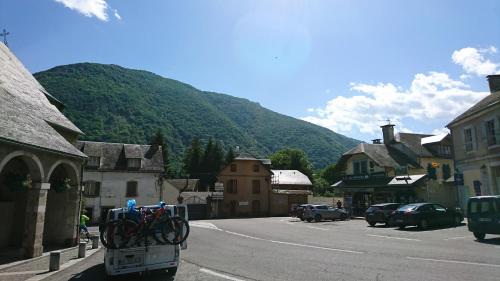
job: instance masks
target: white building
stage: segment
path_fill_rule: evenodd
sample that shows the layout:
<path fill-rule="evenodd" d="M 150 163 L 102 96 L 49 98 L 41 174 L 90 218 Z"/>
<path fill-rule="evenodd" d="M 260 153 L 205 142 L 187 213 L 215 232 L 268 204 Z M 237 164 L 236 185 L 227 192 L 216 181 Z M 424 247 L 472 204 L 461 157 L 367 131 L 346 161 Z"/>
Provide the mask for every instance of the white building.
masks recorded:
<path fill-rule="evenodd" d="M 162 175 L 164 171 L 162 152 L 162 148 L 157 146 L 132 144 L 111 143 L 82 141 L 78 143 L 79 149 L 89 157 L 85 166 L 83 175 L 84 191 L 84 207 L 92 222 L 99 222 L 101 216 L 106 213 L 109 209 L 121 207 L 125 207 L 129 199 L 135 199 L 138 206 L 145 205 L 158 204 L 161 199 Z"/>

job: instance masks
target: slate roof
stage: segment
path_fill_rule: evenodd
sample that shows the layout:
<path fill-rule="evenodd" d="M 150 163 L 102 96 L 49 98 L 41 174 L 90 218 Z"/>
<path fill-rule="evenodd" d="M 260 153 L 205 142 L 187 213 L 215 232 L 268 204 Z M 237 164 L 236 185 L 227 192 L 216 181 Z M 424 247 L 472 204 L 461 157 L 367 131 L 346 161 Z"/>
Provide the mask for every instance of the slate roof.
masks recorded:
<path fill-rule="evenodd" d="M 180 191 L 185 187 L 186 183 L 186 179 L 170 179 L 166 181 Z M 186 192 L 191 191 L 195 191 L 198 189 L 199 179 L 188 179 L 188 186 L 185 191 Z"/>
<path fill-rule="evenodd" d="M 442 134 L 428 137 L 425 137 L 421 139 L 421 144 L 424 145 L 426 144 L 437 143 L 442 141 L 449 135 L 446 133 Z"/>
<path fill-rule="evenodd" d="M 362 153 L 367 155 L 371 159 L 379 166 L 384 167 L 397 167 L 410 165 L 415 166 L 419 165 L 413 161 L 407 156 L 395 149 L 385 145 L 386 144 L 370 144 L 362 143 L 343 154 L 340 161 L 346 161 L 349 157 L 353 155 Z"/>
<path fill-rule="evenodd" d="M 23 144 L 39 148 L 79 157 L 85 157 L 85 155 L 78 150 L 53 128 L 68 131 L 78 134 L 84 134 L 53 105 L 49 101 L 46 96 L 47 92 L 15 56 L 4 44 L 0 43 L 0 140 Z"/>
<path fill-rule="evenodd" d="M 142 158 L 141 168 L 132 170 L 134 171 L 145 172 L 164 172 L 162 151 L 161 147 L 149 145 L 114 143 L 98 142 L 82 141 L 78 141 L 76 147 L 89 156 L 100 157 L 100 165 L 96 170 L 103 171 L 130 171 L 127 167 L 127 158 Z M 126 157 L 130 155 L 134 157 Z"/>
<path fill-rule="evenodd" d="M 448 128 L 458 122 L 482 111 L 493 106 L 500 104 L 500 92 L 496 92 L 490 94 L 477 103 L 473 106 L 457 117 L 447 125 L 445 126 L 448 127 Z"/>
<path fill-rule="evenodd" d="M 303 186 L 305 185 L 312 186 L 312 184 L 308 177 L 299 171 L 297 170 L 271 170 L 273 174 L 272 176 L 272 180 L 273 184 L 280 185 L 299 185 Z"/>
<path fill-rule="evenodd" d="M 432 135 L 424 134 L 402 133 L 398 133 L 396 136 L 396 140 L 405 144 L 412 152 L 421 157 L 433 157 L 433 156 L 432 152 L 428 150 L 425 146 L 422 145 L 422 139 L 425 138 L 432 137 Z"/>

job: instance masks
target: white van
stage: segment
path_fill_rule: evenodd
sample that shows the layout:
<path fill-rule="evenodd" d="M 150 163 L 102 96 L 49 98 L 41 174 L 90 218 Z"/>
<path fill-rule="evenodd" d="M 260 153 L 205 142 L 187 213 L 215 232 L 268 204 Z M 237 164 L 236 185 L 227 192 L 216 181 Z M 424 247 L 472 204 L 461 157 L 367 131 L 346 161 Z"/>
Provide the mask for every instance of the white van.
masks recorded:
<path fill-rule="evenodd" d="M 187 242 L 185 241 L 179 245 L 162 245 L 155 242 L 154 239 L 151 238 L 147 246 L 138 246 L 119 249 L 114 249 L 106 248 L 105 257 L 104 255 L 105 273 L 109 279 L 117 275 L 132 273 L 160 271 L 165 273 L 169 277 L 175 276 L 180 260 L 180 250 L 187 249 Z M 188 220 L 187 205 L 167 205 L 166 208 L 172 215 L 178 215 Z M 109 210 L 106 221 L 117 220 L 121 214 L 127 212 L 127 207 Z M 153 209 L 159 206 L 144 206 Z"/>

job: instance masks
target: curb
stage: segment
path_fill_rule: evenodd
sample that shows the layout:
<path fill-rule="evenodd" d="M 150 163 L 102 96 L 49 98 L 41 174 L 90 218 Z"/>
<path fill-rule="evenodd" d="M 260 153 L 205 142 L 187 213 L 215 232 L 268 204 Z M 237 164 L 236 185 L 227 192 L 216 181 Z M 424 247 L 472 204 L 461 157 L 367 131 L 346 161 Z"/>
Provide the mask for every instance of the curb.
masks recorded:
<path fill-rule="evenodd" d="M 78 258 L 70 260 L 60 266 L 60 269 L 56 271 L 47 271 L 46 273 L 37 275 L 25 280 L 26 281 L 39 281 L 58 273 L 90 257 L 97 252 L 103 248 L 100 245 L 97 249 L 93 249 L 87 250 L 87 254 L 86 256 L 82 258 Z"/>
<path fill-rule="evenodd" d="M 41 256 L 33 258 L 27 259 L 9 263 L 8 264 L 0 265 L 0 271 L 8 269 L 16 266 L 23 265 L 27 263 L 34 262 L 39 260 L 45 258 L 50 255 L 50 252 L 46 252 L 41 255 Z M 78 246 L 75 246 L 71 247 L 60 250 L 62 254 L 68 251 L 74 250 L 78 248 Z"/>

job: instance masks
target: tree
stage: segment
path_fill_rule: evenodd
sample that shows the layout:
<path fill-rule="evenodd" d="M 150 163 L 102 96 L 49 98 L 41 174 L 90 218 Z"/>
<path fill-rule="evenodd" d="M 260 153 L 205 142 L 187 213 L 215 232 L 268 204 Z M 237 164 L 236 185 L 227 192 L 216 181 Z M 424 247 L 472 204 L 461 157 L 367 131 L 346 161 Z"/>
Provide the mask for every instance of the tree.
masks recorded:
<path fill-rule="evenodd" d="M 171 176 L 170 165 L 169 157 L 168 148 L 165 138 L 161 130 L 159 128 L 153 136 L 152 136 L 150 141 L 150 145 L 158 147 L 161 146 L 162 148 L 162 154 L 163 160 L 164 172 L 166 177 L 170 177 Z"/>
<path fill-rule="evenodd" d="M 297 170 L 308 176 L 309 180 L 313 180 L 313 172 L 312 165 L 309 161 L 304 151 L 297 149 L 291 149 L 289 148 L 287 149 L 280 150 L 270 156 L 271 163 L 274 169 L 282 169 Z"/>
<path fill-rule="evenodd" d="M 446 164 L 443 164 L 442 169 L 443 176 L 443 180 L 446 180 L 450 178 L 451 176 L 451 170 L 450 165 Z"/>
<path fill-rule="evenodd" d="M 230 147 L 225 156 L 224 164 L 227 165 L 229 165 L 234 160 L 236 156 L 234 151 L 232 147 Z"/>
<path fill-rule="evenodd" d="M 332 185 L 341 180 L 342 178 L 341 172 L 339 168 L 336 164 L 330 164 L 322 170 L 319 173 L 322 178 L 326 180 L 329 184 L 330 185 Z"/>
<path fill-rule="evenodd" d="M 195 137 L 192 141 L 190 148 L 186 152 L 183 161 L 183 169 L 186 174 L 190 174 L 190 178 L 199 178 L 201 171 L 201 166 L 203 155 L 203 150 L 199 139 Z"/>

